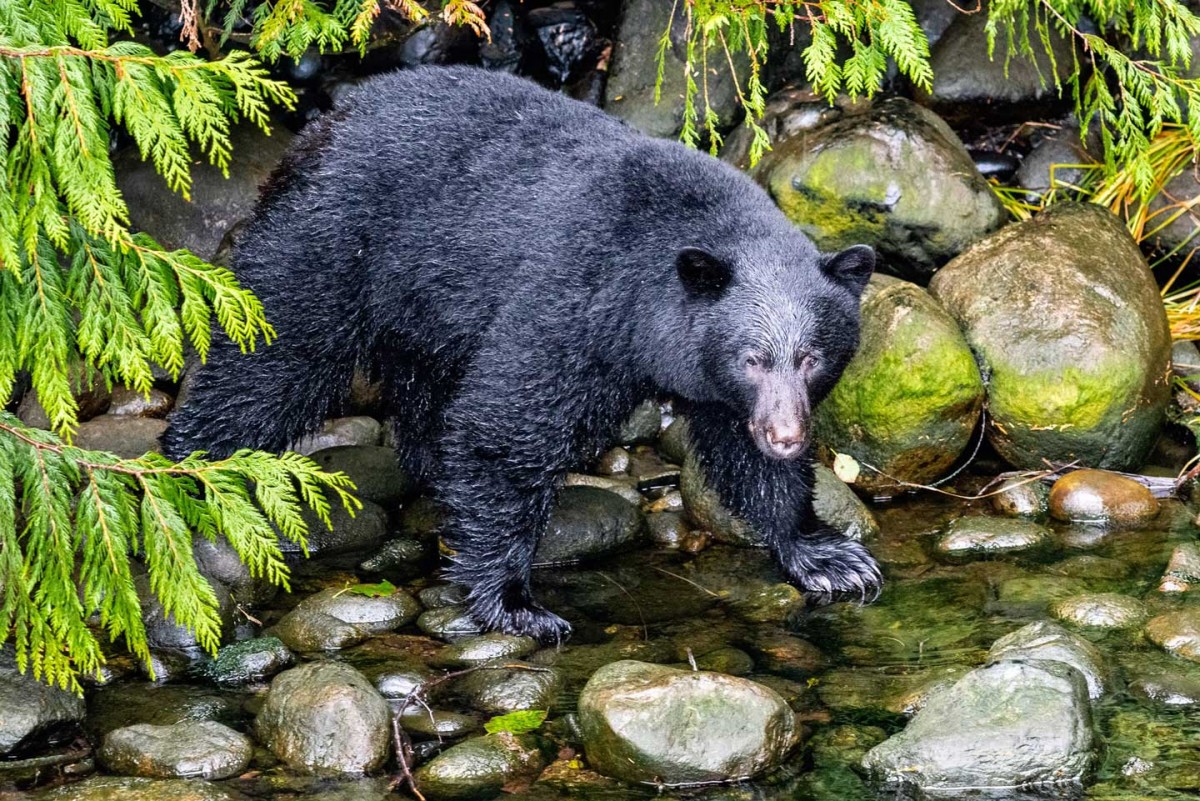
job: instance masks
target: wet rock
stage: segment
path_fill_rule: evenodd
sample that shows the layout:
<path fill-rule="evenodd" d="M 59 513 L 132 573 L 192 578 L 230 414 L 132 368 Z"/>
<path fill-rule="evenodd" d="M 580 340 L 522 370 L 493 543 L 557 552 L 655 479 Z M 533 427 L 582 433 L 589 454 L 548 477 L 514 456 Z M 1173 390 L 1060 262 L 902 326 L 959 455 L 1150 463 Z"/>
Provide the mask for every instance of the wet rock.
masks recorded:
<path fill-rule="evenodd" d="M 158 418 L 165 417 L 173 405 L 173 398 L 168 394 L 152 387 L 146 394 L 125 386 L 118 386 L 113 389 L 108 414 L 115 416 L 124 416 Z"/>
<path fill-rule="evenodd" d="M 275 677 L 256 721 L 256 730 L 260 740 L 280 759 L 294 769 L 319 774 L 361 774 L 381 767 L 389 755 L 391 713 L 387 703 L 374 687 L 358 672 L 342 663 L 314 662 L 287 671 Z"/>
<path fill-rule="evenodd" d="M 232 727 L 241 727 L 248 717 L 242 706 L 245 696 L 240 693 L 215 688 L 210 685 L 169 684 L 165 685 L 150 685 L 139 683 L 123 683 L 97 689 L 89 693 L 87 718 L 85 724 L 90 736 L 97 742 L 110 731 L 139 724 L 152 724 L 158 726 L 169 726 L 182 721 L 213 720 Z"/>
<path fill-rule="evenodd" d="M 956 135 L 938 116 L 900 97 L 881 100 L 816 127 L 804 129 L 778 143 L 750 172 L 786 213 L 824 250 L 836 250 L 858 243 L 874 245 L 889 266 L 915 279 L 926 280 L 938 266 L 1005 222 L 1005 212 Z"/>
<path fill-rule="evenodd" d="M 658 403 L 651 400 L 646 400 L 639 404 L 621 426 L 617 435 L 617 442 L 624 445 L 647 444 L 655 442 L 659 436 L 662 425 L 663 416 Z"/>
<path fill-rule="evenodd" d="M 1169 653 L 1194 662 L 1200 662 L 1200 609 L 1189 607 L 1157 616 L 1148 622 L 1145 629 L 1146 634 L 1149 639 Z"/>
<path fill-rule="evenodd" d="M 614 447 L 602 455 L 596 466 L 596 472 L 607 476 L 628 474 L 630 466 L 630 453 L 623 447 Z"/>
<path fill-rule="evenodd" d="M 447 510 L 435 500 L 426 496 L 419 496 L 405 503 L 401 511 L 399 520 L 400 534 L 423 541 L 435 540 L 445 524 Z"/>
<path fill-rule="evenodd" d="M 831 395 L 818 408 L 816 419 L 817 438 L 824 448 L 849 455 L 887 475 L 865 467 L 855 483 L 868 492 L 885 493 L 899 488 L 895 480 L 925 484 L 945 475 L 969 444 L 983 405 L 983 384 L 973 357 L 955 321 L 922 289 L 907 282 L 878 274 L 873 276 L 863 297 L 861 345 Z"/>
<path fill-rule="evenodd" d="M 951 557 L 973 557 L 1026 552 L 1046 545 L 1051 537 L 1051 532 L 1043 526 L 1024 520 L 975 515 L 957 518 L 948 525 L 945 532 L 939 539 L 936 548 L 939 553 Z"/>
<path fill-rule="evenodd" d="M 311 453 L 310 458 L 327 472 L 343 472 L 356 484 L 355 494 L 359 499 L 368 500 L 386 507 L 395 505 L 411 495 L 414 490 L 412 482 L 399 465 L 395 451 L 391 448 L 375 445 L 345 445 L 321 449 Z"/>
<path fill-rule="evenodd" d="M 858 496 L 833 471 L 821 464 L 816 464 L 815 470 L 814 509 L 817 517 L 847 537 L 859 541 L 877 536 L 880 530 L 874 515 Z"/>
<path fill-rule="evenodd" d="M 275 637 L 263 637 L 243 641 L 222 647 L 213 661 L 204 667 L 203 673 L 215 683 L 230 686 L 237 686 L 262 681 L 276 674 L 293 663 L 294 657 L 281 640 Z"/>
<path fill-rule="evenodd" d="M 308 549 L 311 555 L 329 555 L 377 549 L 387 535 L 387 514 L 379 505 L 363 499 L 362 506 L 352 516 L 339 504 L 332 504 L 330 511 L 331 527 L 328 527 L 309 511 L 303 513 L 308 530 Z M 281 541 L 281 546 L 285 551 L 298 552 L 298 546 L 287 541 Z"/>
<path fill-rule="evenodd" d="M 800 590 L 790 584 L 753 581 L 738 589 L 730 600 L 730 607 L 738 616 L 747 621 L 755 623 L 784 623 L 805 608 L 805 596 Z"/>
<path fill-rule="evenodd" d="M 533 737 L 502 732 L 468 740 L 446 750 L 417 771 L 415 777 L 422 794 L 432 801 L 469 801 L 495 798 L 505 787 L 518 787 L 530 783 L 535 779 L 545 763 Z"/>
<path fill-rule="evenodd" d="M 302 608 L 298 607 L 287 614 L 270 630 L 271 634 L 279 639 L 290 649 L 302 653 L 337 650 L 355 645 L 366 639 L 369 635 L 368 631 L 312 608 Z"/>
<path fill-rule="evenodd" d="M 505 660 L 492 666 L 483 667 L 461 677 L 453 683 L 452 692 L 474 709 L 494 715 L 499 715 L 522 710 L 547 710 L 554 706 L 561 686 L 560 673 L 555 669 L 512 660 Z"/>
<path fill-rule="evenodd" d="M 1055 67 L 1064 82 L 1074 69 L 1071 40 L 1053 31 L 1050 38 L 1054 59 L 1053 66 L 1036 34 L 1032 34 L 1035 62 L 1015 52 L 1010 60 L 1004 34 L 997 35 L 994 52 L 989 59 L 986 30 L 988 14 L 958 14 L 931 50 L 930 61 L 934 76 L 931 91 L 917 90 L 917 99 L 944 116 L 960 120 L 1027 118 L 1063 111 L 1068 101 L 1056 90 L 1054 78 Z"/>
<path fill-rule="evenodd" d="M 1039 520 L 1045 519 L 1049 514 L 1049 489 L 1043 481 L 1024 478 L 1010 478 L 1001 483 L 990 500 L 993 510 L 1002 515 Z"/>
<path fill-rule="evenodd" d="M 1027 575 L 1002 580 L 997 589 L 997 600 L 990 607 L 993 611 L 997 611 L 1015 619 L 1044 616 L 1053 603 L 1074 595 L 1082 594 L 1088 591 L 1087 584 L 1078 579 L 1047 575 Z"/>
<path fill-rule="evenodd" d="M 166 420 L 104 414 L 80 424 L 72 443 L 80 448 L 111 453 L 126 459 L 134 459 L 150 452 L 158 453 L 160 449 L 159 438 L 166 429 Z"/>
<path fill-rule="evenodd" d="M 1160 506 L 1150 490 L 1138 482 L 1120 475 L 1099 470 L 1076 470 L 1058 479 L 1052 487 L 1049 500 L 1051 516 L 1059 520 L 1086 524 L 1131 526 L 1147 522 L 1157 515 Z"/>
<path fill-rule="evenodd" d="M 696 668 L 703 671 L 709 671 L 734 676 L 744 676 L 753 672 L 755 667 L 754 659 L 747 653 L 741 649 L 730 647 L 724 647 L 702 654 L 694 656 Z M 675 665 L 681 669 L 691 669 L 689 665 Z"/>
<path fill-rule="evenodd" d="M 639 509 L 613 493 L 592 487 L 563 487 L 559 494 L 557 504 L 551 515 L 546 531 L 539 543 L 534 563 L 567 563 L 596 557 L 628 547 L 640 539 L 644 532 L 644 517 Z"/>
<path fill-rule="evenodd" d="M 400 574 L 411 577 L 420 571 L 420 562 L 430 555 L 429 550 L 422 542 L 413 539 L 402 538 L 386 541 L 375 555 L 363 561 L 360 565 L 361 570 L 369 573 Z"/>
<path fill-rule="evenodd" d="M 246 797 L 217 784 L 204 781 L 177 779 L 164 780 L 134 777 L 95 776 L 82 782 L 66 785 L 47 792 L 39 796 L 39 801 L 240 801 Z"/>
<path fill-rule="evenodd" d="M 185 248 L 205 259 L 215 252 L 224 232 L 240 220 L 249 216 L 258 198 L 259 186 L 267 179 L 290 145 L 293 137 L 283 125 L 273 124 L 269 137 L 249 123 L 235 126 L 231 134 L 233 158 L 226 177 L 221 170 L 204 160 L 192 165 L 190 197 L 186 199 L 169 188 L 156 171 L 152 163 L 142 159 L 136 148 L 127 148 L 114 158 L 117 184 L 129 208 L 131 229 L 147 232 L 166 249 Z"/>
<path fill-rule="evenodd" d="M 439 609 L 461 604 L 465 601 L 466 592 L 460 585 L 450 584 L 435 584 L 419 591 L 417 596 L 422 606 L 429 610 Z"/>
<path fill-rule="evenodd" d="M 1169 708 L 1185 708 L 1192 709 L 1200 707 L 1200 679 L 1190 676 L 1174 674 L 1137 677 L 1130 681 L 1128 690 L 1132 696 L 1147 701 L 1152 704 Z"/>
<path fill-rule="evenodd" d="M 547 7 L 535 8 L 527 12 L 526 19 L 541 44 L 546 60 L 546 67 L 552 78 L 560 85 L 570 82 L 586 68 L 588 60 L 596 55 L 601 45 L 595 26 L 583 11 L 576 7 L 575 3 L 568 0 Z"/>
<path fill-rule="evenodd" d="M 689 539 L 690 533 L 682 514 L 673 512 L 650 513 L 646 517 L 648 534 L 651 541 L 656 547 L 675 550 L 685 550 L 685 542 Z"/>
<path fill-rule="evenodd" d="M 374 677 L 374 685 L 385 698 L 393 700 L 406 698 L 439 674 L 414 659 L 386 665 Z"/>
<path fill-rule="evenodd" d="M 627 781 L 675 784 L 721 781 L 750 777 L 780 763 L 796 740 L 795 722 L 790 708 L 774 691 L 748 680 L 715 673 L 688 671 L 624 660 L 605 666 L 594 674 L 579 696 L 579 721 L 588 762 L 603 774 Z"/>
<path fill-rule="evenodd" d="M 382 435 L 382 425 L 378 420 L 363 416 L 356 416 L 326 420 L 318 431 L 305 436 L 293 444 L 289 449 L 306 456 L 322 450 L 337 447 L 366 446 L 378 446 Z"/>
<path fill-rule="evenodd" d="M 1045 136 L 1024 159 L 1016 174 L 1017 185 L 1041 196 L 1053 187 L 1078 186 L 1085 173 L 1083 168 L 1069 165 L 1082 165 L 1094 162 L 1081 140 L 1079 128 L 1071 123 L 1058 130 Z"/>
<path fill-rule="evenodd" d="M 31 675 L 19 673 L 15 659 L 8 648 L 0 653 L 0 756 L 41 748 L 49 744 L 67 740 L 73 737 L 86 712 L 84 701 L 73 693 L 43 684 Z"/>
<path fill-rule="evenodd" d="M 990 662 L 1034 660 L 1045 662 L 1060 662 L 1072 668 L 1084 677 L 1089 697 L 1094 700 L 1100 698 L 1108 688 L 1110 681 L 1103 656 L 1096 647 L 1086 640 L 1051 622 L 1039 621 L 1026 626 L 999 639 L 993 644 L 988 654 Z"/>
<path fill-rule="evenodd" d="M 142 604 L 142 616 L 148 642 L 152 648 L 167 649 L 199 649 L 199 644 L 194 632 L 176 622 L 173 616 L 167 615 L 158 596 L 151 592 L 149 576 L 142 574 L 135 577 L 134 583 Z M 217 604 L 217 613 L 220 623 L 221 636 L 225 637 L 232 631 L 235 606 L 229 591 L 222 583 L 209 581 Z"/>
<path fill-rule="evenodd" d="M 1071 577 L 1089 579 L 1121 579 L 1127 577 L 1130 573 L 1130 566 L 1119 560 L 1106 558 L 1088 554 L 1081 554 L 1061 561 L 1048 568 L 1049 572 Z"/>
<path fill-rule="evenodd" d="M 621 24 L 616 39 L 607 87 L 605 110 L 650 136 L 675 138 L 682 129 L 685 96 L 684 65 L 686 58 L 686 43 L 684 34 L 687 24 L 683 8 L 670 6 L 651 0 L 625 0 L 622 5 Z M 708 74 L 708 102 L 720 119 L 719 127 L 730 127 L 739 112 L 735 85 L 726 64 Z M 671 30 L 671 42 L 667 52 L 659 103 L 655 102 L 658 67 L 658 44 L 668 26 Z M 741 77 L 747 74 L 747 61 L 743 54 L 734 59 Z"/>
<path fill-rule="evenodd" d="M 471 637 L 482 633 L 482 627 L 470 616 L 465 607 L 456 605 L 427 610 L 417 618 L 417 626 L 428 635 L 452 642 L 467 637 Z"/>
<path fill-rule="evenodd" d="M 1164 574 L 1159 586 L 1159 592 L 1185 592 L 1200 583 L 1200 544 L 1193 542 L 1186 542 L 1178 545 L 1173 549 Z"/>
<path fill-rule="evenodd" d="M 491 35 L 490 41 L 483 43 L 480 48 L 480 61 L 486 69 L 516 74 L 522 72 L 522 64 L 526 59 L 526 49 L 530 40 L 530 34 L 522 16 L 517 13 L 512 4 L 504 0 L 492 5 L 492 13 L 488 20 L 488 24 Z"/>
<path fill-rule="evenodd" d="M 1046 460 L 1109 469 L 1128 469 L 1138 466 L 1157 438 L 1169 395 L 1170 336 L 1159 292 L 1141 253 L 1116 215 L 1092 204 L 1060 203 L 1032 220 L 1008 227 L 980 242 L 940 270 L 929 286 L 932 294 L 958 320 L 988 379 L 988 438 L 1002 457 L 1019 468 L 1041 469 Z"/>
<path fill-rule="evenodd" d="M 370 633 L 381 633 L 394 630 L 414 620 L 421 610 L 420 604 L 404 591 L 397 589 L 387 595 L 366 595 L 346 589 L 329 588 L 305 599 L 295 608 L 322 613 Z"/>
<path fill-rule="evenodd" d="M 431 665 L 449 669 L 461 669 L 498 659 L 513 660 L 524 658 L 537 649 L 537 643 L 530 637 L 509 635 L 494 632 L 475 637 L 467 638 L 445 648 L 431 659 Z"/>
<path fill-rule="evenodd" d="M 253 607 L 269 603 L 280 589 L 262 577 L 255 577 L 233 547 L 224 539 L 210 540 L 200 537 L 193 541 L 193 553 L 200 572 L 211 582 L 218 582 L 226 588 L 235 603 Z"/>
<path fill-rule="evenodd" d="M 120 774 L 159 778 L 183 778 L 224 779 L 240 774 L 249 765 L 253 752 L 253 746 L 249 738 L 219 723 L 211 721 L 185 721 L 169 726 L 142 724 L 112 731 L 105 738 L 98 755 L 107 770 Z"/>
<path fill-rule="evenodd" d="M 806 640 L 782 631 L 758 630 L 742 644 L 753 654 L 756 663 L 761 670 L 789 678 L 803 680 L 810 678 L 827 666 L 827 660 L 819 648 Z"/>
<path fill-rule="evenodd" d="M 1092 725 L 1086 685 L 1077 671 L 1062 664 L 1002 662 L 972 671 L 949 688 L 932 696 L 902 732 L 870 750 L 863 760 L 863 766 L 878 781 L 891 785 L 913 785 L 928 790 L 957 790 L 961 788 L 997 788 L 1077 782 L 1085 776 L 1092 759 Z"/>
<path fill-rule="evenodd" d="M 86 421 L 103 414 L 109 410 L 111 403 L 111 393 L 103 379 L 97 378 L 91 382 L 81 376 L 80 368 L 76 365 L 70 369 L 70 385 L 71 393 L 78 407 L 77 416 L 80 421 Z M 50 430 L 51 423 L 46 412 L 40 403 L 36 390 L 30 389 L 21 399 L 16 412 L 19 419 L 30 427 Z"/>
<path fill-rule="evenodd" d="M 1148 613 L 1145 604 L 1138 600 L 1129 596 L 1116 593 L 1090 593 L 1066 598 L 1052 605 L 1052 614 L 1064 622 L 1083 627 L 1121 629 L 1138 627 L 1146 620 Z"/>
<path fill-rule="evenodd" d="M 995 179 L 1004 183 L 1008 183 L 1021 163 L 1018 158 L 1010 154 L 993 150 L 969 149 L 969 154 L 981 174 L 988 179 Z"/>
<path fill-rule="evenodd" d="M 430 709 L 414 704 L 407 709 L 399 719 L 401 725 L 407 732 L 423 737 L 438 739 L 460 739 L 478 730 L 480 726 L 478 721 L 467 715 L 442 710 Z"/>

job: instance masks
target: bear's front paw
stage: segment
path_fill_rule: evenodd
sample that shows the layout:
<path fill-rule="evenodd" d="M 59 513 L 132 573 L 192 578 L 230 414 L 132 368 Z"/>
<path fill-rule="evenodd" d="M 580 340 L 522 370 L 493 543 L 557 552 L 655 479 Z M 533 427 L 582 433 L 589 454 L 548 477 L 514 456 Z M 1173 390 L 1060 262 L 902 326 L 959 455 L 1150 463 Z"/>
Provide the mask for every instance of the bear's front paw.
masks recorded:
<path fill-rule="evenodd" d="M 883 579 L 876 560 L 862 544 L 832 532 L 823 532 L 798 538 L 779 550 L 776 556 L 789 581 L 810 594 L 810 599 L 819 603 L 826 603 L 851 597 L 867 604 L 877 599 L 881 591 Z"/>
<path fill-rule="evenodd" d="M 507 634 L 529 636 L 544 644 L 559 645 L 570 636 L 572 629 L 568 622 L 529 598 L 486 599 L 477 597 L 470 605 L 470 611 L 473 617 L 488 630 L 501 632 Z"/>

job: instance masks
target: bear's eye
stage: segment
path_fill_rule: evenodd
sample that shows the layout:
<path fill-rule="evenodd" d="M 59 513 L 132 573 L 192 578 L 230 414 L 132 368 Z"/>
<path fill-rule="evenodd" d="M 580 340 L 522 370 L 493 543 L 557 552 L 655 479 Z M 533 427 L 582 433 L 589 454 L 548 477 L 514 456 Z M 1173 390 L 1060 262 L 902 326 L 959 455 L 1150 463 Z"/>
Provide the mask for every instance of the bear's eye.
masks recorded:
<path fill-rule="evenodd" d="M 768 361 L 766 357 L 760 354 L 749 354 L 744 357 L 743 362 L 744 366 L 748 369 L 752 369 L 760 367 L 765 368 L 769 367 Z"/>
<path fill-rule="evenodd" d="M 810 353 L 803 351 L 798 351 L 794 357 L 794 366 L 795 370 L 812 371 L 818 366 L 818 359 Z"/>

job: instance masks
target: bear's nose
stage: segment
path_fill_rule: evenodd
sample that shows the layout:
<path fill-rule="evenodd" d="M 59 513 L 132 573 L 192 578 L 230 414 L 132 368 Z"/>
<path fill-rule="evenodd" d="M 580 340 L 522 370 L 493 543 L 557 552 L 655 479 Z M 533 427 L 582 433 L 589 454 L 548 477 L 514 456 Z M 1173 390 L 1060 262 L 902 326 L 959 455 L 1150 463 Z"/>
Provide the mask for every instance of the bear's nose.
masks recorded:
<path fill-rule="evenodd" d="M 797 426 L 770 426 L 767 431 L 768 439 L 770 444 L 779 446 L 788 447 L 797 445 L 802 443 L 803 439 L 803 433 L 801 428 Z"/>

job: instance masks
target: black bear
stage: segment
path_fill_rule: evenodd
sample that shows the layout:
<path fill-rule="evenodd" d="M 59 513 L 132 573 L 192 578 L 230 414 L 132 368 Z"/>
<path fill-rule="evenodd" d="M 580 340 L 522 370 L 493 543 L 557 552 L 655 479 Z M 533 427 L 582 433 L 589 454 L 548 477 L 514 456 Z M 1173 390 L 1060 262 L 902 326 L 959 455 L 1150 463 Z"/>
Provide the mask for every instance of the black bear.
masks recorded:
<path fill-rule="evenodd" d="M 202 449 L 219 458 L 244 445 L 276 452 L 318 425 L 344 401 L 355 365 L 370 366 L 383 380 L 400 459 L 450 509 L 446 538 L 455 551 L 448 577 L 469 589 L 469 609 L 483 627 L 556 642 L 569 633 L 569 624 L 537 603 L 530 591 L 531 560 L 565 471 L 598 454 L 636 403 L 659 392 L 679 399 L 708 478 L 731 510 L 759 530 L 788 580 L 819 593 L 874 594 L 882 578 L 869 552 L 819 523 L 812 510 L 811 410 L 832 388 L 857 346 L 859 297 L 874 267 L 874 252 L 864 245 L 824 255 L 780 212 L 761 188 L 731 166 L 677 143 L 647 138 L 598 110 L 517 78 L 466 68 L 423 68 L 375 77 L 356 88 L 344 106 L 311 124 L 271 181 L 234 251 L 233 270 L 259 297 L 279 336 L 277 343 L 245 355 L 227 341 L 216 341 L 164 437 L 165 451 L 175 458 Z"/>

